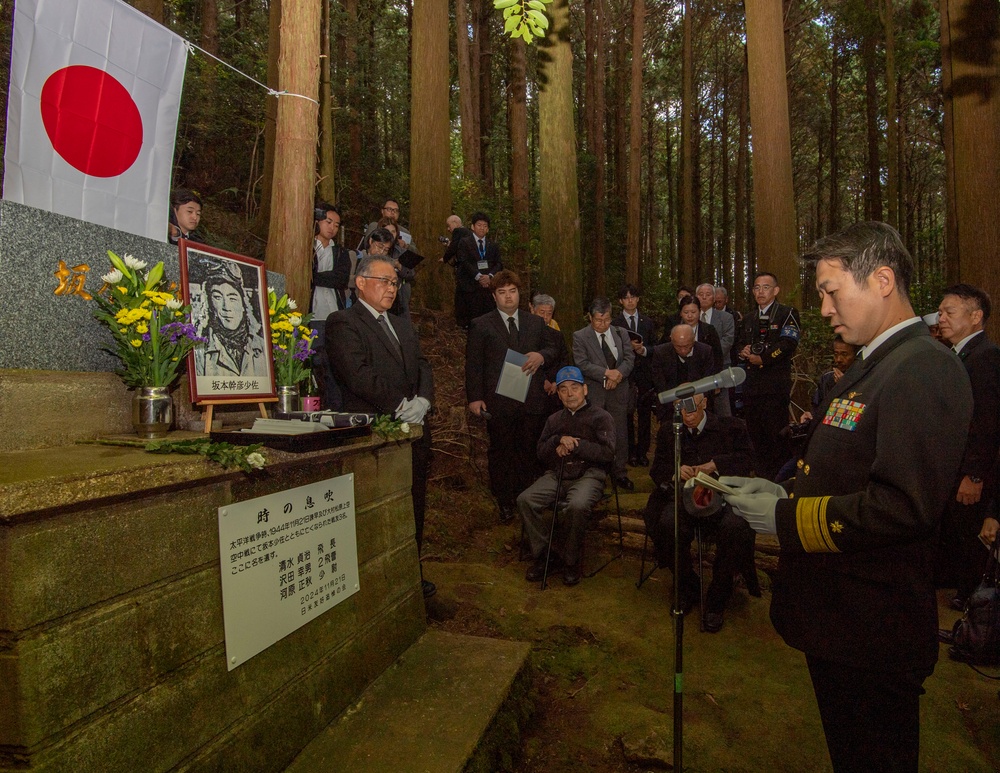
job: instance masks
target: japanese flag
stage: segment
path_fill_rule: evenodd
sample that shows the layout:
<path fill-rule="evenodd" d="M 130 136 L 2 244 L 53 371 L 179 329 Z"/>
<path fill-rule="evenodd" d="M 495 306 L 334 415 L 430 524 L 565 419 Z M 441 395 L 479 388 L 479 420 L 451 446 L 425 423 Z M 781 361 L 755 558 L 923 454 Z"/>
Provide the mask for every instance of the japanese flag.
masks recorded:
<path fill-rule="evenodd" d="M 186 45 L 183 39 L 120 0 L 16 0 L 8 107 L 3 197 L 12 201 L 163 241 L 166 237 L 173 152 L 186 59 Z"/>

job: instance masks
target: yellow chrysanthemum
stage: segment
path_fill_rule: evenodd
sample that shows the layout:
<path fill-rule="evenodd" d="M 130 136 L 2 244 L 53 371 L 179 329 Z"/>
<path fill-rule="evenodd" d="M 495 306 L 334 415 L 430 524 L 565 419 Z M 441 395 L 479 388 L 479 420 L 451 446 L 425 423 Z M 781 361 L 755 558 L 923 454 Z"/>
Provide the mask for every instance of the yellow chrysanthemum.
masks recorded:
<path fill-rule="evenodd" d="M 133 347 L 137 348 L 141 347 L 143 343 L 141 339 L 134 339 L 130 341 L 130 343 Z"/>
<path fill-rule="evenodd" d="M 144 334 L 149 332 L 149 325 L 145 322 L 140 322 L 136 327 L 136 332 L 140 334 Z"/>

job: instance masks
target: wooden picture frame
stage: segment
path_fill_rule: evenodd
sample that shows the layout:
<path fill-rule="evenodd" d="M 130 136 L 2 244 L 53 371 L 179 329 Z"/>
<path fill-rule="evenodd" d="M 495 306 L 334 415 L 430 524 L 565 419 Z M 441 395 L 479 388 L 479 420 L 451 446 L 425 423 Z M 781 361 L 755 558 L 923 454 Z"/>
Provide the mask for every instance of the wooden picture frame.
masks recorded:
<path fill-rule="evenodd" d="M 179 242 L 179 260 L 183 301 L 192 306 L 192 320 L 200 334 L 210 340 L 188 355 L 188 373 L 192 403 L 252 402 L 276 397 L 273 357 L 267 297 L 266 271 L 263 262 L 183 238 Z"/>

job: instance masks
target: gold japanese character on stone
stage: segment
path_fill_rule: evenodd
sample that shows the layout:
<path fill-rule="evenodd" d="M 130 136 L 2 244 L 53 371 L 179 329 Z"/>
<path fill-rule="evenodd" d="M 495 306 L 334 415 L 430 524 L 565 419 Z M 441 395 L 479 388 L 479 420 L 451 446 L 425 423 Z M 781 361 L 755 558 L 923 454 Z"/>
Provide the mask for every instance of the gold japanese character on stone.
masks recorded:
<path fill-rule="evenodd" d="M 71 267 L 67 267 L 65 261 L 59 259 L 59 268 L 53 274 L 60 282 L 54 291 L 54 295 L 78 295 L 85 300 L 92 300 L 92 295 L 85 290 L 85 283 L 90 267 L 86 264 L 81 264 Z"/>

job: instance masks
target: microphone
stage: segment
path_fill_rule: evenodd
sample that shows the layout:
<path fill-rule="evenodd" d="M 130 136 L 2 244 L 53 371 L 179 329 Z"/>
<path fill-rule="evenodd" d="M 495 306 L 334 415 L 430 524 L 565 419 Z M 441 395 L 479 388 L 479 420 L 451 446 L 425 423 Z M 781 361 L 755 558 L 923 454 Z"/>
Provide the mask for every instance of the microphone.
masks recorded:
<path fill-rule="evenodd" d="M 660 404 L 669 404 L 677 400 L 720 389 L 733 387 L 744 382 L 746 378 L 746 371 L 741 368 L 729 367 L 712 376 L 708 376 L 694 382 L 687 382 L 672 389 L 659 393 L 657 397 Z"/>

